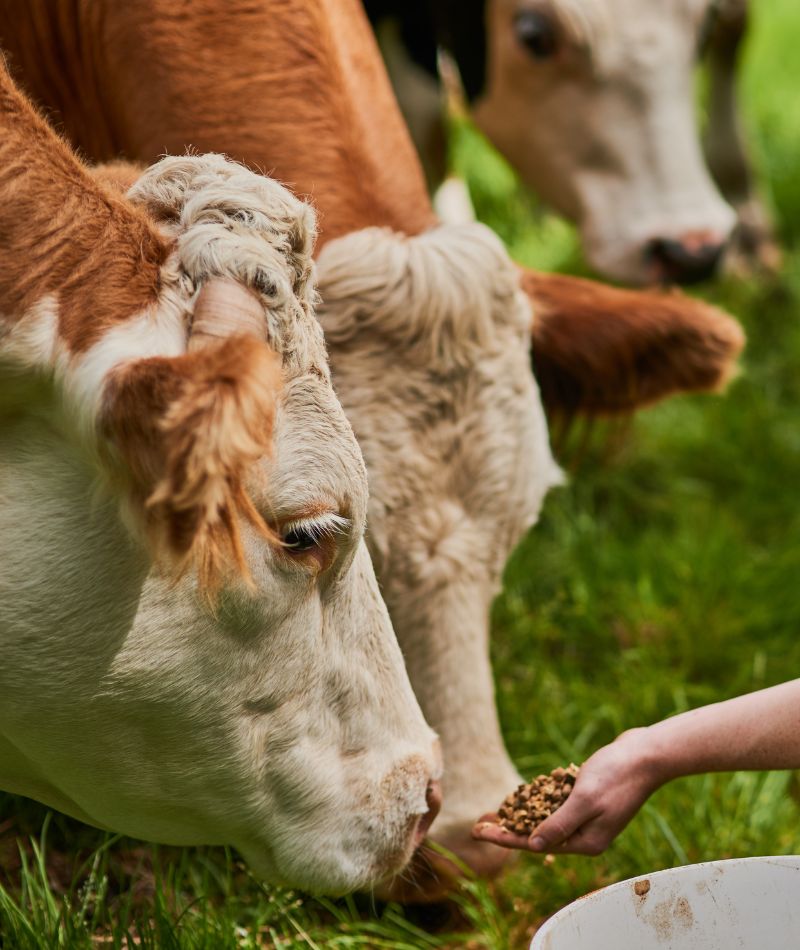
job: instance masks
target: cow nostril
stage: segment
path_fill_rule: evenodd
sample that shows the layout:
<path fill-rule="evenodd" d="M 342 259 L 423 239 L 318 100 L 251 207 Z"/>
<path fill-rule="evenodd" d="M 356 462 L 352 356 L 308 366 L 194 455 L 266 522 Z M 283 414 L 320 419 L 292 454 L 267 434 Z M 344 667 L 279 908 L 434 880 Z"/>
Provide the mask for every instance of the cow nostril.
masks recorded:
<path fill-rule="evenodd" d="M 428 806 L 428 814 L 431 824 L 440 811 L 442 803 L 442 796 L 441 785 L 438 780 L 434 779 L 429 781 L 426 791 L 426 802 Z"/>
<path fill-rule="evenodd" d="M 648 261 L 657 269 L 658 277 L 662 282 L 688 284 L 699 282 L 708 279 L 713 276 L 720 262 L 725 245 L 716 238 L 700 238 L 687 234 L 683 239 L 657 238 L 649 242 L 645 252 Z"/>
<path fill-rule="evenodd" d="M 428 782 L 426 793 L 426 802 L 428 810 L 419 820 L 415 833 L 414 844 L 415 849 L 421 844 L 439 812 L 442 804 L 442 795 L 440 781 L 433 779 Z"/>

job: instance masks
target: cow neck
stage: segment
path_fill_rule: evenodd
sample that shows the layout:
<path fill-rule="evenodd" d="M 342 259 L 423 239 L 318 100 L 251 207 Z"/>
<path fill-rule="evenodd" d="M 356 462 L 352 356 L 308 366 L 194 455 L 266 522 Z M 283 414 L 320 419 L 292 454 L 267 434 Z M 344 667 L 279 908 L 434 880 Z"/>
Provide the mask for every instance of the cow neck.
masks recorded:
<path fill-rule="evenodd" d="M 157 298 L 160 266 L 168 254 L 168 246 L 142 215 L 126 204 L 123 199 L 95 183 L 83 166 L 24 99 L 0 61 L 0 243 L 4 262 L 0 272 L 0 313 L 8 320 L 20 319 L 24 312 L 51 294 L 58 299 L 58 328 L 60 337 L 73 352 L 85 349 L 109 326 L 124 319 Z"/>
<path fill-rule="evenodd" d="M 99 10 L 79 0 L 27 0 L 22 4 L 8 1 L 0 3 L 0 44 L 14 79 L 32 99 L 42 106 L 51 124 L 64 131 L 68 139 L 90 156 L 115 154 L 114 125 L 104 113 L 105 102 L 98 85 L 94 54 L 97 44 L 86 40 L 98 33 Z"/>
<path fill-rule="evenodd" d="M 433 215 L 419 163 L 396 103 L 369 25 L 357 0 L 228 0 L 223 4 L 218 0 L 140 0 L 126 5 L 114 0 L 60 0 L 46 3 L 48 8 L 76 7 L 70 21 L 81 35 L 64 39 L 63 16 L 58 17 L 59 68 L 42 66 L 43 26 L 29 27 L 13 51 L 35 95 L 51 109 L 57 109 L 69 136 L 96 161 L 125 156 L 150 163 L 165 152 L 181 154 L 189 147 L 201 152 L 217 151 L 276 177 L 318 207 L 321 217 L 321 242 L 376 224 L 414 235 L 432 225 Z M 74 84 L 59 79 L 65 66 L 85 92 L 83 98 L 67 92 Z M 32 0 L 35 8 L 46 0 Z"/>

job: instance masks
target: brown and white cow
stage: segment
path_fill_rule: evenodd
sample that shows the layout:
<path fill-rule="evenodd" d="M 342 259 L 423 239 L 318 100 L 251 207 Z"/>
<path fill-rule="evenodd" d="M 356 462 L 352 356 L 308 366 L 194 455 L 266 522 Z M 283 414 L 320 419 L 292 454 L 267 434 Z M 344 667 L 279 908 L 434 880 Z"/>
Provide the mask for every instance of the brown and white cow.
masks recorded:
<path fill-rule="evenodd" d="M 333 390 L 320 328 L 313 315 L 313 212 L 277 183 L 215 155 L 165 159 L 140 178 L 127 200 L 95 180 L 14 89 L 0 62 L 0 735 L 0 788 L 31 796 L 102 828 L 163 842 L 234 844 L 261 874 L 317 891 L 338 892 L 373 885 L 401 871 L 435 815 L 440 752 L 414 696 L 364 542 L 368 487 L 361 452 Z"/>
<path fill-rule="evenodd" d="M 88 155 L 102 160 L 121 153 L 147 162 L 163 151 L 223 150 L 253 166 L 269 169 L 318 206 L 321 215 L 320 316 L 327 335 L 337 390 L 363 450 L 370 478 L 369 543 L 420 705 L 442 738 L 445 766 L 443 809 L 433 834 L 480 870 L 492 870 L 506 855 L 469 838 L 474 819 L 499 801 L 518 776 L 501 742 L 488 655 L 488 609 L 509 551 L 536 516 L 544 494 L 559 476 L 549 450 L 544 416 L 530 368 L 530 297 L 544 301 L 533 323 L 534 358 L 542 387 L 554 410 L 628 411 L 678 390 L 714 387 L 724 378 L 742 343 L 739 327 L 711 307 L 680 297 L 614 291 L 592 283 L 529 273 L 521 277 L 494 235 L 481 226 L 437 228 L 419 167 L 366 20 L 356 0 L 264 0 L 257 2 L 143 0 L 131 5 L 73 0 L 82 16 L 55 17 L 65 0 L 35 0 L 24 5 L 7 0 L 0 4 L 0 36 L 19 75 Z M 69 60 L 54 77 L 48 51 L 68 50 Z"/>
<path fill-rule="evenodd" d="M 364 0 L 377 30 L 392 79 L 434 190 L 442 183 L 446 167 L 443 95 L 438 80 L 438 48 L 444 47 L 457 65 L 473 119 L 532 188 L 555 209 L 578 224 L 587 258 L 603 274 L 630 283 L 669 281 L 687 283 L 711 276 L 737 222 L 727 262 L 777 265 L 778 258 L 768 219 L 754 187 L 736 106 L 735 85 L 738 49 L 747 26 L 748 0 Z M 711 77 L 705 161 L 694 106 L 694 74 L 699 55 L 706 53 Z M 469 215 L 469 200 L 459 179 L 448 179 L 437 196 L 437 206 L 449 214 Z"/>

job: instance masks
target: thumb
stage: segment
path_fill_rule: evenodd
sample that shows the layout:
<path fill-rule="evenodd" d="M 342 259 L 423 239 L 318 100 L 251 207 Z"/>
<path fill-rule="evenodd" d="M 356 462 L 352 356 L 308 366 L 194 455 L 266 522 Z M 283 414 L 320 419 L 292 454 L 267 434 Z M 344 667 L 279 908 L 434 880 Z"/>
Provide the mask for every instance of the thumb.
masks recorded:
<path fill-rule="evenodd" d="M 561 845 L 594 816 L 592 807 L 586 799 L 582 800 L 573 793 L 559 809 L 541 823 L 530 836 L 528 844 L 529 849 L 536 852 L 544 852 Z"/>

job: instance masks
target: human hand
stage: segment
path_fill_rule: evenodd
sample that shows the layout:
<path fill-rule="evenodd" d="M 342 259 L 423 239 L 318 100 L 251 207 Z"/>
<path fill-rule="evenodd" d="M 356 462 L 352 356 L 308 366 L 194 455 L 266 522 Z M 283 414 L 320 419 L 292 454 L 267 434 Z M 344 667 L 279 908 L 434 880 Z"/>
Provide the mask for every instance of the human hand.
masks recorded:
<path fill-rule="evenodd" d="M 569 853 L 596 855 L 602 853 L 629 822 L 649 796 L 662 782 L 651 755 L 651 746 L 647 729 L 633 729 L 620 735 L 615 741 L 594 753 L 581 767 L 574 788 L 566 802 L 536 828 L 530 836 L 516 834 L 497 824 L 495 815 L 484 815 L 473 828 L 473 837 L 505 847 L 544 853 Z"/>

